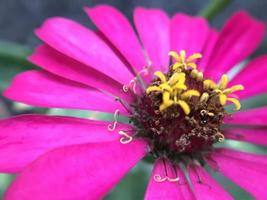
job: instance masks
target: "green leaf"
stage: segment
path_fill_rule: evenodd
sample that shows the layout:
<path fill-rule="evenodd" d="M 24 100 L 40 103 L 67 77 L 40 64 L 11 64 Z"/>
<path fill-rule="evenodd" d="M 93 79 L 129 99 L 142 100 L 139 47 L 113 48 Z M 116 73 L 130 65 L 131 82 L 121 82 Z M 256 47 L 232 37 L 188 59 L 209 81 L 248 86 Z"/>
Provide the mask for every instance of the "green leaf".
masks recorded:
<path fill-rule="evenodd" d="M 10 42 L 6 41 L 0 41 L 0 56 L 1 58 L 5 57 L 7 58 L 21 60 L 25 60 L 26 57 L 31 54 L 32 51 L 28 48 L 24 46 Z"/>
<path fill-rule="evenodd" d="M 253 144 L 251 143 L 238 141 L 236 140 L 225 139 L 222 143 L 216 143 L 214 146 L 217 148 L 229 148 L 245 152 L 249 152 L 259 154 L 263 154 L 267 155 L 267 147 Z"/>
<path fill-rule="evenodd" d="M 207 166 L 205 166 L 206 169 L 213 178 L 228 192 L 235 198 L 233 199 L 240 199 L 249 200 L 253 200 L 252 196 L 247 192 L 234 183 L 232 181 L 222 174 L 218 172 L 211 169 L 211 167 Z"/>
<path fill-rule="evenodd" d="M 226 8 L 232 1 L 230 0 L 211 0 L 211 1 L 204 9 L 200 11 L 199 15 L 204 17 L 208 19 L 208 20 L 212 20 L 212 19 Z"/>
<path fill-rule="evenodd" d="M 31 55 L 31 50 L 21 45 L 16 44 L 4 41 L 0 41 L 0 91 L 4 90 L 10 83 L 10 82 L 15 75 L 23 71 L 34 68 L 34 65 L 30 63 L 27 60 L 27 56 Z"/>
<path fill-rule="evenodd" d="M 7 174 L 0 174 L 0 195 L 0 199 L 2 199 L 1 197 L 2 197 L 6 189 L 10 183 L 13 178 L 13 175 Z"/>
<path fill-rule="evenodd" d="M 115 200 L 113 199 L 120 200 L 126 200 L 124 199 L 131 200 L 139 200 L 144 199 L 144 196 L 145 192 L 149 179 L 152 168 L 152 165 L 146 163 L 142 161 L 137 164 L 135 168 L 134 168 L 128 173 L 126 177 L 124 177 L 122 181 L 112 190 L 110 194 L 109 194 L 103 199 L 106 200 Z"/>
<path fill-rule="evenodd" d="M 47 113 L 47 114 L 52 115 L 68 116 L 84 118 L 96 120 L 107 121 L 114 121 L 114 114 L 112 113 L 101 112 L 84 110 L 79 110 L 61 109 L 50 109 Z M 117 120 L 120 122 L 125 123 L 129 123 L 129 119 L 130 120 L 128 117 L 119 115 Z"/>

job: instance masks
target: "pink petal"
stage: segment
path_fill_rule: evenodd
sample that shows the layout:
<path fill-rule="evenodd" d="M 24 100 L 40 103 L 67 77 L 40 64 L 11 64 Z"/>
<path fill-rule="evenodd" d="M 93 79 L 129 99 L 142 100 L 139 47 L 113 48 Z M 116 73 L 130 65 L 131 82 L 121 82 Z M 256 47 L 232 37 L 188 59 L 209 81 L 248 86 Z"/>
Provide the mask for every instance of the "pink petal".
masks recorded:
<path fill-rule="evenodd" d="M 107 5 L 100 5 L 93 8 L 85 8 L 85 11 L 93 22 L 97 27 L 105 36 L 119 51 L 137 71 L 142 70 L 147 64 L 144 55 L 143 50 L 133 29 L 130 23 L 126 17 L 119 11 L 115 8 Z"/>
<path fill-rule="evenodd" d="M 242 128 L 236 129 L 236 128 L 234 129 L 226 129 L 224 130 L 224 134 L 227 139 L 231 139 L 236 140 L 243 141 L 259 145 L 263 145 L 267 146 L 267 129 L 265 128 L 254 128 L 250 129 Z"/>
<path fill-rule="evenodd" d="M 202 200 L 215 200 L 219 199 L 226 200 L 234 199 L 213 179 L 202 167 L 198 166 L 192 166 L 188 168 L 189 174 L 193 186 L 194 192 L 196 199 Z"/>
<path fill-rule="evenodd" d="M 191 200 L 189 199 L 194 199 L 192 193 L 189 188 L 189 187 L 186 182 L 184 175 L 180 168 L 177 168 L 177 174 L 175 172 L 173 167 L 170 162 L 165 161 L 165 166 L 163 161 L 161 160 L 157 160 L 154 166 L 154 167 L 149 183 L 145 196 L 145 200 L 159 200 L 166 199 L 171 200 L 182 199 Z M 155 176 L 160 176 L 161 178 L 165 178 L 166 176 L 166 171 L 167 169 L 168 177 L 171 178 L 177 178 L 177 176 L 180 178 L 180 182 L 172 182 L 168 181 L 158 182 L 155 180 Z"/>
<path fill-rule="evenodd" d="M 66 199 L 85 200 L 83 199 L 97 200 L 102 199 L 103 196 L 112 189 L 127 172 L 146 154 L 146 144 L 141 141 L 134 141 L 126 145 L 121 144 L 117 142 L 76 145 L 58 149 L 50 152 L 44 155 L 31 164 L 20 174 L 17 177 L 8 190 L 5 197 L 6 200 L 16 199 L 39 200 L 51 200 Z"/>
<path fill-rule="evenodd" d="M 249 162 L 252 162 L 256 164 L 256 163 L 260 165 L 266 165 L 267 167 L 267 155 L 262 155 L 250 153 L 238 151 L 237 150 L 222 148 L 218 148 L 217 150 L 216 148 L 216 153 L 218 153 L 225 156 L 231 157 L 237 159 L 245 160 Z M 266 166 L 265 169 L 267 170 Z"/>
<path fill-rule="evenodd" d="M 207 64 L 212 55 L 212 54 L 214 50 L 215 45 L 217 41 L 219 33 L 215 30 L 211 29 L 209 33 L 208 39 L 205 44 L 202 52 L 203 56 L 203 57 L 199 60 L 197 69 L 202 72 L 204 72 L 207 66 Z"/>
<path fill-rule="evenodd" d="M 171 50 L 177 51 L 178 52 L 181 50 L 185 50 L 188 56 L 194 53 L 201 53 L 208 38 L 210 32 L 209 29 L 207 21 L 204 18 L 200 17 L 192 17 L 181 13 L 177 13 L 173 18 L 172 17 L 170 30 L 171 46 Z"/>
<path fill-rule="evenodd" d="M 267 81 L 266 77 L 267 69 L 267 55 L 263 55 L 253 60 L 239 73 L 234 78 L 229 84 L 229 86 L 237 84 L 242 84 L 245 88 L 245 90 L 234 93 L 241 99 L 255 95 L 256 95 L 267 92 Z"/>
<path fill-rule="evenodd" d="M 158 9 L 146 9 L 139 7 L 134 10 L 134 22 L 142 42 L 148 54 L 148 56 L 152 62 L 151 66 L 154 72 L 158 70 L 164 71 L 168 70 L 169 63 L 169 59 L 168 54 L 170 50 L 170 41 L 169 37 L 170 33 L 169 28 L 170 24 L 170 20 L 168 16 L 162 11 Z"/>
<path fill-rule="evenodd" d="M 48 151 L 59 147 L 76 144 L 102 142 L 116 140 L 118 141 L 120 136 L 116 131 L 112 132 L 108 131 L 108 122 L 94 121 L 83 119 L 67 117 L 48 116 L 42 115 L 21 115 L 21 116 L 0 120 L 1 133 L 0 134 L 0 152 L 1 156 L 0 161 L 0 172 L 17 172 L 22 170 L 27 165 L 41 155 Z M 120 124 L 120 126 L 116 128 L 123 130 L 132 128 L 129 126 Z"/>
<path fill-rule="evenodd" d="M 205 71 L 206 77 L 211 77 L 215 80 L 218 80 L 222 74 L 227 72 L 229 69 L 243 60 L 253 52 L 258 46 L 261 42 L 264 36 L 265 30 L 265 25 L 249 16 L 246 12 L 241 11 L 234 14 L 227 22 L 224 26 L 219 36 L 218 40 L 216 44 L 211 58 L 208 64 L 209 68 Z"/>
<path fill-rule="evenodd" d="M 231 124 L 250 125 L 254 125 L 265 126 L 267 123 L 267 107 L 259 107 L 261 108 L 256 108 L 243 111 L 236 112 L 234 113 L 229 117 L 225 118 L 224 122 L 227 124 Z"/>
<path fill-rule="evenodd" d="M 213 164 L 215 162 L 220 172 L 222 173 L 238 185 L 247 191 L 252 194 L 255 199 L 263 200 L 266 199 L 267 195 L 267 184 L 266 179 L 267 181 L 266 165 L 259 163 L 251 162 L 247 160 L 238 159 L 218 153 L 214 153 L 211 157 L 212 161 L 213 160 Z"/>
<path fill-rule="evenodd" d="M 80 62 L 102 73 L 123 84 L 127 84 L 134 77 L 131 73 L 123 63 L 104 41 L 103 41 L 94 33 L 88 29 L 73 21 L 66 19 L 57 17 L 59 18 L 52 18 L 45 21 L 41 28 L 37 29 L 36 33 L 40 39 L 41 39 L 50 46 L 62 53 L 70 57 L 75 59 Z"/>
<path fill-rule="evenodd" d="M 5 92 L 5 96 L 13 100 L 32 105 L 37 106 L 51 108 L 60 108 L 83 109 L 94 110 L 96 111 L 113 112 L 118 108 L 123 114 L 127 113 L 121 104 L 112 97 L 102 93 L 92 88 L 57 76 L 44 71 L 35 71 L 33 70 L 31 71 L 24 72 L 16 76 L 11 85 Z"/>
<path fill-rule="evenodd" d="M 180 180 L 179 184 L 180 182 L 179 188 L 182 195 L 183 199 L 188 200 L 195 200 L 196 198 L 191 189 L 185 176 L 183 171 L 178 167 L 176 167 L 176 169 L 180 179 Z"/>
<path fill-rule="evenodd" d="M 92 68 L 85 65 L 59 52 L 52 48 L 47 45 L 40 45 L 35 51 L 29 58 L 30 61 L 48 71 L 57 75 L 74 81 L 79 82 L 97 89 L 103 90 L 120 97 L 126 99 L 130 99 L 131 94 L 123 92 L 122 88 L 123 86 L 117 82 Z"/>

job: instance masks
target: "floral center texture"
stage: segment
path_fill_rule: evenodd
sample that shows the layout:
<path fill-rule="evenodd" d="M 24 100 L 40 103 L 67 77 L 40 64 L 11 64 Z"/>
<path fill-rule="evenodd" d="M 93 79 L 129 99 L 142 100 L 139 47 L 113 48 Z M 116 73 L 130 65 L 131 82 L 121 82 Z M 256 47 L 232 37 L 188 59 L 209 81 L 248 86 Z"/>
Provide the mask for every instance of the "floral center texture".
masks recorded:
<path fill-rule="evenodd" d="M 145 94 L 138 98 L 136 102 L 133 106 L 135 112 L 131 118 L 132 123 L 135 125 L 137 132 L 137 137 L 146 138 L 150 143 L 152 154 L 156 157 L 167 158 L 173 161 L 180 161 L 189 157 L 202 158 L 202 155 L 212 150 L 212 145 L 217 142 L 224 141 L 224 136 L 221 130 L 221 126 L 226 113 L 224 106 L 227 102 L 233 103 L 238 111 L 241 106 L 237 98 L 231 97 L 232 92 L 244 89 L 242 85 L 237 85 L 227 88 L 228 83 L 228 79 L 227 75 L 223 74 L 220 81 L 217 85 L 213 80 L 204 78 L 202 73 L 197 70 L 196 59 L 200 59 L 202 55 L 197 53 L 192 55 L 187 58 L 185 50 L 178 53 L 171 51 L 169 54 L 174 60 L 167 73 L 158 71 L 154 73 L 155 77 L 151 83 L 146 89 Z"/>

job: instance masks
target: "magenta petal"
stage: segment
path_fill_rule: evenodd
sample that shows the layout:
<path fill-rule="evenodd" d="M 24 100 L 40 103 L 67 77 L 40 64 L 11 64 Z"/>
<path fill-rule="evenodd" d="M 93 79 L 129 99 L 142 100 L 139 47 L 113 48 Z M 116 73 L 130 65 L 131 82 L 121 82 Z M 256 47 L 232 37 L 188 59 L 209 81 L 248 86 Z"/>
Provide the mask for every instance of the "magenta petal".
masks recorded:
<path fill-rule="evenodd" d="M 263 55 L 251 61 L 241 72 L 237 74 L 234 78 L 229 84 L 229 86 L 237 84 L 242 84 L 245 88 L 245 90 L 241 91 L 235 93 L 240 99 L 267 92 L 267 81 L 266 77 L 267 69 L 267 55 Z"/>
<path fill-rule="evenodd" d="M 123 86 L 117 82 L 92 68 L 85 65 L 69 57 L 64 55 L 52 48 L 47 45 L 40 45 L 35 51 L 29 58 L 30 61 L 48 71 L 57 75 L 74 81 L 79 82 L 97 89 L 103 90 L 120 97 L 124 99 L 130 99 L 130 94 L 123 92 L 122 88 Z"/>
<path fill-rule="evenodd" d="M 169 64 L 169 59 L 168 54 L 170 50 L 170 20 L 168 16 L 162 11 L 158 9 L 145 9 L 140 7 L 135 9 L 134 14 L 134 22 L 142 42 L 145 48 L 152 63 L 153 71 L 161 70 L 165 72 L 168 68 Z"/>
<path fill-rule="evenodd" d="M 257 163 L 252 161 L 234 158 L 234 157 L 227 156 L 223 154 L 218 153 L 214 153 L 211 157 L 212 161 L 207 160 L 208 162 L 212 162 L 211 165 L 215 163 L 216 163 L 218 170 L 238 185 L 253 195 L 254 198 L 260 200 L 265 200 L 267 196 L 267 184 L 266 179 L 267 181 L 266 165 L 261 163 Z"/>
<path fill-rule="evenodd" d="M 189 200 L 193 199 L 193 196 L 191 191 L 190 191 L 185 179 L 183 172 L 178 168 L 177 169 L 177 174 L 176 176 L 176 174 L 173 167 L 169 162 L 165 161 L 165 166 L 162 160 L 157 160 L 154 166 L 154 167 L 149 183 L 145 196 L 145 200 L 161 200 L 166 199 L 170 200 L 183 199 Z M 166 171 L 167 169 L 168 177 L 171 178 L 177 178 L 178 175 L 181 181 L 177 182 L 172 182 L 168 181 L 158 182 L 155 179 L 160 176 L 161 178 L 165 178 L 166 176 Z"/>
<path fill-rule="evenodd" d="M 222 74 L 227 72 L 229 69 L 243 60 L 253 52 L 258 46 L 261 42 L 264 36 L 265 31 L 265 27 L 264 23 L 258 21 L 249 16 L 246 12 L 241 11 L 234 14 L 227 22 L 224 26 L 219 36 L 218 40 L 216 44 L 211 58 L 207 65 L 209 66 L 205 72 L 206 77 L 211 77 L 215 80 L 218 80 Z"/>
<path fill-rule="evenodd" d="M 22 199 L 33 200 L 48 200 L 69 199 L 82 200 L 86 199 L 95 200 L 99 200 L 116 185 L 123 176 L 146 154 L 146 144 L 142 141 L 133 141 L 126 145 L 121 144 L 117 142 L 98 143 L 92 144 L 76 145 L 58 149 L 50 152 L 42 156 L 31 164 L 20 174 L 17 177 L 11 185 L 8 190 L 5 197 L 6 200 Z"/>
<path fill-rule="evenodd" d="M 96 111 L 113 112 L 117 109 L 119 109 L 121 113 L 127 113 L 122 105 L 118 102 L 112 97 L 92 88 L 57 76 L 44 71 L 35 71 L 34 70 L 30 71 L 24 72 L 16 76 L 11 85 L 5 92 L 5 96 L 13 100 L 32 105 L 37 106 L 51 108 L 60 108 L 83 109 L 92 110 Z"/>
<path fill-rule="evenodd" d="M 189 174 L 193 186 L 194 192 L 196 199 L 202 200 L 215 200 L 219 199 L 223 200 L 227 200 L 234 199 L 213 179 L 202 167 L 198 166 L 192 166 L 188 168 Z"/>
<path fill-rule="evenodd" d="M 64 146 L 76 144 L 102 142 L 116 140 L 118 141 L 120 136 L 115 131 L 113 132 L 108 131 L 108 122 L 94 121 L 83 119 L 68 117 L 49 116 L 41 115 L 21 115 L 21 116 L 0 120 L 0 125 L 1 129 L 0 136 L 0 172 L 17 172 L 19 171 L 28 164 L 44 153 L 52 149 Z M 130 129 L 130 126 L 120 124 L 119 129 Z"/>
<path fill-rule="evenodd" d="M 88 29 L 77 23 L 73 21 L 67 19 L 61 18 L 52 18 L 45 21 L 41 28 L 37 29 L 36 33 L 40 39 L 41 39 L 45 42 L 50 46 L 62 53 L 70 57 L 75 59 L 80 62 L 102 73 L 123 84 L 127 84 L 134 77 L 131 73 L 123 63 L 105 42 L 100 39 L 97 35 Z"/>
<path fill-rule="evenodd" d="M 218 154 L 230 157 L 237 159 L 246 160 L 246 161 L 261 165 L 266 165 L 263 170 L 267 170 L 267 155 L 263 155 L 251 153 L 237 151 L 237 150 L 222 148 L 218 148 L 217 150 L 216 148 L 216 153 L 220 153 Z"/>
<path fill-rule="evenodd" d="M 185 50 L 188 56 L 194 53 L 201 53 L 204 47 L 205 43 L 208 38 L 210 32 L 209 31 L 208 23 L 207 22 L 204 18 L 200 17 L 192 17 L 181 13 L 177 13 L 173 18 L 172 17 L 170 30 L 171 46 L 171 50 L 177 51 L 178 52 L 181 50 Z"/>
<path fill-rule="evenodd" d="M 267 107 L 259 107 L 261 108 L 256 108 L 238 112 L 233 113 L 230 117 L 225 118 L 224 122 L 227 124 L 232 124 L 249 125 L 253 125 L 266 126 L 267 122 Z"/>
<path fill-rule="evenodd" d="M 205 44 L 202 52 L 203 56 L 199 61 L 198 63 L 198 67 L 197 67 L 199 71 L 204 72 L 207 66 L 207 64 L 212 55 L 212 54 L 214 50 L 215 45 L 217 41 L 219 33 L 215 30 L 211 29 L 208 36 L 208 39 Z"/>
<path fill-rule="evenodd" d="M 119 51 L 137 71 L 142 70 L 147 64 L 144 55 L 143 50 L 133 29 L 130 23 L 126 17 L 119 11 L 115 8 L 107 5 L 102 5 L 92 8 L 85 8 L 85 11 L 93 22 L 97 27 L 105 36 Z"/>
<path fill-rule="evenodd" d="M 259 145 L 263 145 L 267 146 L 267 129 L 265 128 L 254 128 L 250 129 L 240 128 L 236 128 L 232 129 L 226 129 L 224 130 L 224 134 L 227 139 L 231 139 L 236 140 L 247 142 Z"/>

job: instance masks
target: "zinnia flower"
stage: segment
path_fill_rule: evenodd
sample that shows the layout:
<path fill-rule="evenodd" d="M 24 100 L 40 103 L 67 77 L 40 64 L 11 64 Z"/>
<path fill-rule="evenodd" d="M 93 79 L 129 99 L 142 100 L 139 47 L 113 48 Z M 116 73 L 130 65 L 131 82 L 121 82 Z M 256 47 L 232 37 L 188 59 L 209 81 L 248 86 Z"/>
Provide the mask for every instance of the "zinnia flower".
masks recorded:
<path fill-rule="evenodd" d="M 254 51 L 264 37 L 264 24 L 252 18 L 244 12 L 237 12 L 230 18 L 220 31 L 210 28 L 205 19 L 179 13 L 170 18 L 162 10 L 152 9 L 136 8 L 134 12 L 134 22 L 139 38 L 127 19 L 117 10 L 109 6 L 103 5 L 93 8 L 85 8 L 86 12 L 100 32 L 92 31 L 73 21 L 58 17 L 49 19 L 35 32 L 44 43 L 30 56 L 29 60 L 43 69 L 28 71 L 17 76 L 11 85 L 5 92 L 5 96 L 13 100 L 36 106 L 51 108 L 65 108 L 90 110 L 113 113 L 114 117 L 113 122 L 101 121 L 69 117 L 38 115 L 24 115 L 0 120 L 0 172 L 19 173 L 6 193 L 5 200 L 52 199 L 100 199 L 112 189 L 135 164 L 147 155 L 152 155 L 155 161 L 154 166 L 145 196 L 145 200 L 170 199 L 233 199 L 209 174 L 203 167 L 207 165 L 220 172 L 258 199 L 267 199 L 267 160 L 265 156 L 223 148 L 219 148 L 214 145 L 228 138 L 267 146 L 266 123 L 266 107 L 262 107 L 232 112 L 241 108 L 240 100 L 266 92 L 267 55 L 258 57 L 247 64 L 238 75 L 231 79 L 225 74 L 234 66 L 242 61 Z M 234 105 L 230 110 L 228 104 Z M 188 172 L 189 178 L 184 177 Z"/>

